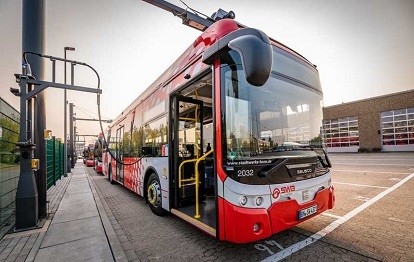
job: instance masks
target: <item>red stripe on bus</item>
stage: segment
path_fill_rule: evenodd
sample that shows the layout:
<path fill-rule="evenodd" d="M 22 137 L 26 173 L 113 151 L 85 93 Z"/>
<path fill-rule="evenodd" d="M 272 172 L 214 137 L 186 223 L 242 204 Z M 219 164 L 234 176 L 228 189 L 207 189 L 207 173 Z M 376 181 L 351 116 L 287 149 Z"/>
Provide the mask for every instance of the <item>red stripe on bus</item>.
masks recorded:
<path fill-rule="evenodd" d="M 220 239 L 218 240 L 224 241 L 226 240 L 225 235 L 225 220 L 224 201 L 225 201 L 222 197 L 218 196 L 217 207 L 218 219 L 218 223 L 217 228 L 218 232 L 217 237 Z"/>
<path fill-rule="evenodd" d="M 216 140 L 215 147 L 217 163 L 217 170 L 218 176 L 221 181 L 225 181 L 227 176 L 223 169 L 222 152 L 222 145 L 221 141 L 222 141 L 221 118 L 221 95 L 220 88 L 221 84 L 220 79 L 220 61 L 216 60 L 214 64 L 214 73 L 215 81 L 214 79 L 215 91 L 215 107 L 216 115 L 215 128 Z"/>

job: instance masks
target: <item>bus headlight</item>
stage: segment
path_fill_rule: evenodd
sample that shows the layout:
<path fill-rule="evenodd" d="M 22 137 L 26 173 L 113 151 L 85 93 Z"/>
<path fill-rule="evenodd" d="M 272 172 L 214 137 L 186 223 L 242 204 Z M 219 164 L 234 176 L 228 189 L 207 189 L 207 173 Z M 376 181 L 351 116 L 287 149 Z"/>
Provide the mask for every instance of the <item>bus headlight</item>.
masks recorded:
<path fill-rule="evenodd" d="M 248 200 L 246 196 L 242 196 L 240 199 L 240 204 L 244 206 L 245 205 L 247 204 L 247 200 Z"/>
<path fill-rule="evenodd" d="M 255 202 L 257 206 L 260 206 L 263 202 L 263 198 L 259 196 L 260 197 L 257 197 Z"/>

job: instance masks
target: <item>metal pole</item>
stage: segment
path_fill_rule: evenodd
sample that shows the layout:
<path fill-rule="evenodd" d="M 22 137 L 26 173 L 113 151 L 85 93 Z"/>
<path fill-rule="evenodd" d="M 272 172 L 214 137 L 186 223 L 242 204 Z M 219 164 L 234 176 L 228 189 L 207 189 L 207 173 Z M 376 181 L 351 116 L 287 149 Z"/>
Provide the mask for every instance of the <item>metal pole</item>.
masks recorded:
<path fill-rule="evenodd" d="M 47 215 L 47 185 L 46 142 L 44 138 L 44 130 L 46 130 L 46 92 L 41 92 L 34 101 L 34 123 L 33 121 L 34 142 L 36 146 L 35 153 L 35 158 L 39 159 L 40 165 L 39 169 L 36 171 L 37 177 L 38 200 L 39 206 L 38 205 L 39 218 L 45 218 Z M 40 53 L 44 53 L 44 42 L 45 5 L 44 0 L 38 0 L 34 2 L 37 4 L 38 11 L 35 15 L 39 17 L 34 17 L 38 27 L 36 35 L 37 35 L 39 46 L 34 51 Z M 44 64 L 42 58 L 38 58 L 31 63 L 33 76 L 37 79 L 44 79 Z M 25 50 L 29 51 L 29 47 Z M 34 46 L 30 48 L 35 48 Z"/>
<path fill-rule="evenodd" d="M 73 163 L 73 167 L 75 166 L 77 159 L 77 151 L 76 134 L 77 131 L 75 130 L 77 129 L 76 125 L 74 125 L 73 134 L 73 159 L 72 157 Z M 73 117 L 73 121 L 75 121 L 74 119 Z"/>
<path fill-rule="evenodd" d="M 70 163 L 71 167 L 74 167 L 73 152 L 74 148 L 73 147 L 74 145 L 73 140 L 73 103 L 69 103 L 69 134 L 70 152 L 71 159 Z"/>
<path fill-rule="evenodd" d="M 27 112 L 28 108 L 26 98 L 27 88 L 26 79 L 22 79 L 20 83 L 20 90 L 21 94 L 20 101 L 20 141 L 18 145 L 20 150 L 20 175 L 17 188 L 16 197 L 16 229 L 18 230 L 37 226 L 39 212 L 39 200 L 42 203 L 45 193 L 40 199 L 39 197 L 33 170 L 31 168 L 31 162 L 34 145 L 27 133 Z M 22 7 L 22 51 L 31 51 L 39 53 L 43 53 L 43 41 L 44 35 L 43 31 L 44 25 L 44 0 L 24 0 Z M 44 94 L 39 94 L 36 99 L 35 111 L 36 117 L 35 140 L 38 140 L 39 130 L 41 130 L 42 138 L 45 127 L 45 113 L 44 109 L 45 101 Z M 40 58 L 34 57 L 30 59 L 33 76 L 39 79 L 43 79 L 43 65 Z M 36 152 L 40 160 L 45 162 L 45 156 L 39 154 L 45 154 L 45 149 L 44 138 L 43 141 L 37 141 L 38 145 Z M 40 184 L 46 180 L 45 167 L 41 167 L 38 173 L 38 184 L 42 192 L 46 185 Z"/>
<path fill-rule="evenodd" d="M 67 104 L 66 106 L 67 100 L 67 91 L 68 90 L 64 89 L 64 139 L 63 143 L 64 151 L 64 166 L 64 176 L 66 177 L 68 172 L 70 172 L 70 168 L 68 168 L 67 153 Z M 68 83 L 67 82 L 66 75 L 66 61 L 64 63 L 64 84 Z M 66 53 L 67 49 L 65 47 L 64 49 L 64 59 L 66 60 Z"/>
<path fill-rule="evenodd" d="M 37 225 L 38 217 L 38 193 L 33 170 L 31 168 L 31 161 L 33 152 L 34 144 L 28 141 L 29 137 L 27 135 L 27 102 L 24 96 L 27 91 L 26 79 L 22 79 L 20 86 L 20 91 L 22 96 L 20 99 L 20 141 L 18 144 L 20 152 L 20 175 L 17 188 L 16 197 L 16 230 L 34 227 Z"/>
<path fill-rule="evenodd" d="M 74 168 L 75 164 L 74 154 L 75 150 L 74 135 L 74 119 L 73 106 L 73 102 L 71 106 L 70 122 L 71 128 L 70 133 L 71 149 L 70 153 L 71 157 L 71 167 Z M 75 85 L 74 80 L 74 71 L 75 63 L 71 63 L 71 85 L 73 86 Z"/>
<path fill-rule="evenodd" d="M 64 151 L 64 167 L 66 167 L 66 171 L 64 171 L 64 176 L 67 176 L 67 173 L 71 171 L 71 166 L 68 160 L 68 156 L 67 131 L 67 91 L 68 90 L 64 89 L 64 145 L 63 143 Z M 64 47 L 64 59 L 67 59 L 67 51 L 75 51 L 75 47 Z M 64 84 L 67 84 L 67 79 L 66 60 L 64 63 Z"/>

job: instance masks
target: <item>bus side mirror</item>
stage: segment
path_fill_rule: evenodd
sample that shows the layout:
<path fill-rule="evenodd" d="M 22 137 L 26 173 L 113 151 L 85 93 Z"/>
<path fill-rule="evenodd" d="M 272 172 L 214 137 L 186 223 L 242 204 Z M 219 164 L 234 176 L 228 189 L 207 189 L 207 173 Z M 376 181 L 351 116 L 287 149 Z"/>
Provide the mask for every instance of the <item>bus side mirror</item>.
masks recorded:
<path fill-rule="evenodd" d="M 230 41 L 228 45 L 230 48 L 238 52 L 242 60 L 243 68 L 247 82 L 255 86 L 263 86 L 267 81 L 270 75 L 272 67 L 272 62 L 273 58 L 272 49 L 270 43 L 266 43 L 257 37 L 252 35 L 245 35 Z"/>
<path fill-rule="evenodd" d="M 209 47 L 203 54 L 203 62 L 210 65 L 213 64 L 215 59 L 219 58 L 222 54 L 230 49 L 237 51 L 240 55 L 247 82 L 255 86 L 261 86 L 265 84 L 270 76 L 273 60 L 273 53 L 270 41 L 266 34 L 259 30 L 251 28 L 244 28 L 232 32 L 222 38 Z"/>

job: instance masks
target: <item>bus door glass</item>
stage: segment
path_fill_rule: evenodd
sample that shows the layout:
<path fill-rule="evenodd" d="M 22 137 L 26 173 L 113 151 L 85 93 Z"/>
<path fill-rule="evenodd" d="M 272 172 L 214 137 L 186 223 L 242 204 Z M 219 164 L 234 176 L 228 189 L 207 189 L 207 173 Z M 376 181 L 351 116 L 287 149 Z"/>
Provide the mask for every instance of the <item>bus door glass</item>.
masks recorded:
<path fill-rule="evenodd" d="M 203 155 L 202 140 L 202 120 L 203 114 L 202 109 L 203 105 L 202 101 L 198 101 L 189 97 L 180 96 L 176 95 L 173 99 L 174 100 L 175 114 L 172 121 L 173 126 L 172 128 L 174 140 L 173 151 L 173 173 L 176 174 L 176 182 L 178 206 L 182 205 L 183 202 L 193 202 L 195 197 L 195 168 L 196 160 Z M 200 174 L 204 173 L 199 169 Z"/>
<path fill-rule="evenodd" d="M 118 160 L 116 164 L 117 168 L 117 173 L 116 178 L 118 182 L 123 183 L 123 165 L 121 164 L 119 164 L 123 162 L 124 147 L 125 149 L 123 137 L 124 131 L 124 127 L 123 125 L 117 129 L 116 136 L 116 148 L 117 146 L 116 155 L 116 159 Z"/>

